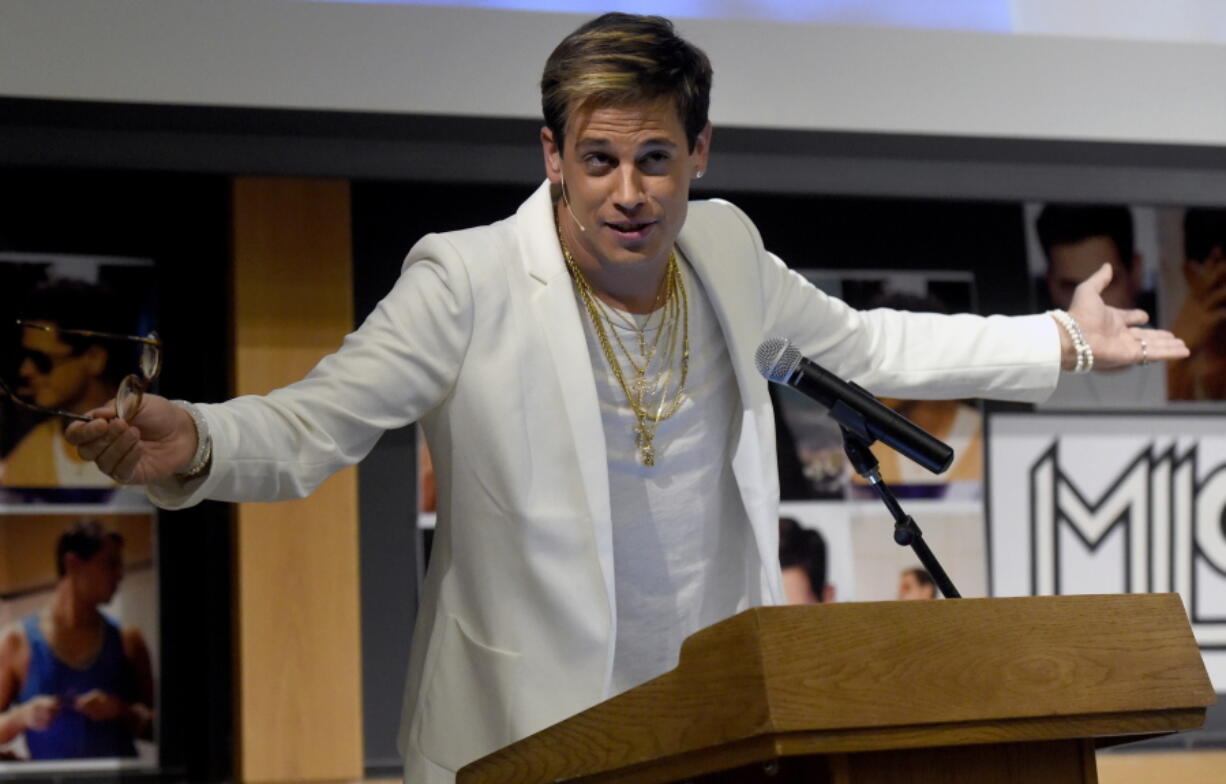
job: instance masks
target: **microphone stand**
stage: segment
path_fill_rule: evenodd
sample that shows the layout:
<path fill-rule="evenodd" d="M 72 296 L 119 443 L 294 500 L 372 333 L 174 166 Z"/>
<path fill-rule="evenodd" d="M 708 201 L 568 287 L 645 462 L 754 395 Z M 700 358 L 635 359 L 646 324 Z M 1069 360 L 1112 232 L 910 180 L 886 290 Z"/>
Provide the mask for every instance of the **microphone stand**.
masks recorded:
<path fill-rule="evenodd" d="M 844 440 L 844 450 L 856 471 L 868 481 L 895 519 L 894 539 L 897 544 L 911 547 L 927 571 L 931 574 L 944 598 L 962 598 L 960 594 L 924 539 L 922 532 L 912 517 L 904 512 L 894 494 L 880 476 L 877 460 L 869 448 L 875 439 L 868 436 L 862 422 L 856 413 L 839 401 L 829 411 L 840 424 Z"/>

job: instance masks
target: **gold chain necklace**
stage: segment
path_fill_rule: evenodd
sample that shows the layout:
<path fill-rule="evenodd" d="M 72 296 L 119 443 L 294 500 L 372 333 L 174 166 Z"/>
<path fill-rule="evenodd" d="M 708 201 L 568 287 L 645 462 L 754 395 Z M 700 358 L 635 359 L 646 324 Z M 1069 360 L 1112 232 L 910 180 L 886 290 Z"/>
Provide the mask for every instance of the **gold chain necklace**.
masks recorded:
<path fill-rule="evenodd" d="M 637 381 L 643 381 L 665 333 L 669 331 L 670 339 L 675 338 L 677 315 L 677 300 L 671 295 L 672 285 L 672 278 L 667 274 L 660 291 L 662 295 L 666 290 L 671 293 L 661 302 L 661 298 L 657 297 L 656 311 L 649 314 L 642 327 L 634 322 L 633 318 L 596 298 L 595 301 L 618 346 L 635 373 Z M 613 316 L 624 322 L 629 323 L 637 338 L 639 356 L 642 362 L 641 369 L 619 334 L 619 330 L 613 323 Z M 646 333 L 649 328 L 651 319 L 658 310 L 660 316 L 654 338 L 648 347 L 646 340 Z"/>
<path fill-rule="evenodd" d="M 674 251 L 670 251 L 664 284 L 664 309 L 672 309 L 667 313 L 662 313 L 658 332 L 649 357 L 645 357 L 641 368 L 637 365 L 616 333 L 611 317 L 602 311 L 601 303 L 575 261 L 561 234 L 560 227 L 555 226 L 565 262 L 592 324 L 603 353 L 629 405 L 636 422 L 634 433 L 640 458 L 647 467 L 655 466 L 654 438 L 660 423 L 675 414 L 683 401 L 689 361 L 688 296 Z M 659 375 L 654 382 L 647 378 L 647 371 L 665 330 L 670 332 L 667 349 Z M 667 395 L 668 377 L 676 357 L 678 322 L 680 322 L 681 344 L 678 386 L 670 404 Z M 614 337 L 635 374 L 634 385 L 628 384 L 612 342 L 608 338 L 608 331 L 614 331 Z M 658 384 L 660 388 L 660 399 L 653 416 L 644 403 Z"/>
<path fill-rule="evenodd" d="M 665 291 L 670 289 L 670 279 L 666 278 L 665 284 L 661 286 L 661 291 L 657 298 L 652 310 L 640 326 L 631 315 L 614 308 L 601 300 L 596 300 L 606 323 L 612 324 L 615 319 L 633 332 L 637 340 L 638 354 L 645 367 L 650 364 L 667 325 L 666 312 L 670 308 L 663 306 L 672 304 L 671 292 L 668 298 L 664 298 Z M 630 359 L 630 353 L 620 335 L 618 329 L 612 329 L 613 336 L 625 355 Z M 655 331 L 655 337 L 649 346 L 647 342 L 647 333 L 652 330 L 652 320 L 658 312 L 660 316 Z M 642 372 L 632 358 L 631 365 L 636 372 Z"/>

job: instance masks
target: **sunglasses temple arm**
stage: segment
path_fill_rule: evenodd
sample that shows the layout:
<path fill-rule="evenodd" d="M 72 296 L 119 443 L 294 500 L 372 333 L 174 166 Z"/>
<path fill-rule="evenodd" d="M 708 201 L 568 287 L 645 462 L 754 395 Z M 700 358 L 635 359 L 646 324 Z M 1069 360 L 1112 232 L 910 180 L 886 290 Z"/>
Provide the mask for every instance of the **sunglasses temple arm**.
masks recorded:
<path fill-rule="evenodd" d="M 0 381 L 0 393 L 8 397 L 16 404 L 25 409 L 53 416 L 59 416 L 74 420 L 87 422 L 93 421 L 93 417 L 73 413 L 65 411 L 46 409 L 42 407 L 25 402 L 19 397 L 2 381 Z"/>

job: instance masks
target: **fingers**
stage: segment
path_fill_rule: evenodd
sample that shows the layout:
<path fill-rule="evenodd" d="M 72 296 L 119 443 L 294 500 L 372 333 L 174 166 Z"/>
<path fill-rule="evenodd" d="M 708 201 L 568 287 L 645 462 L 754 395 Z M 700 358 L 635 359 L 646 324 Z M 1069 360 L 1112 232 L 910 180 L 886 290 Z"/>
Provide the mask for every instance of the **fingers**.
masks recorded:
<path fill-rule="evenodd" d="M 1089 290 L 1098 295 L 1101 295 L 1111 281 L 1113 276 L 1113 269 L 1111 263 L 1104 263 L 1098 270 L 1080 284 L 1076 288 L 1088 287 Z"/>
<path fill-rule="evenodd" d="M 111 713 L 108 695 L 99 690 L 92 690 L 87 693 L 76 698 L 74 708 L 88 718 L 97 721 L 109 718 Z"/>
<path fill-rule="evenodd" d="M 1111 282 L 1113 275 L 1112 265 L 1104 263 L 1099 269 L 1076 286 L 1068 311 L 1083 328 L 1088 323 L 1093 323 L 1108 318 L 1111 311 L 1103 301 L 1102 293 Z"/>
<path fill-rule="evenodd" d="M 1148 323 L 1149 319 L 1149 315 L 1145 310 L 1139 309 L 1130 309 L 1132 310 L 1122 311 L 1125 324 L 1130 327 L 1137 327 Z"/>
<path fill-rule="evenodd" d="M 104 699 L 105 695 L 102 691 L 95 689 L 84 694 L 77 696 L 74 702 L 74 708 L 82 712 L 88 713 Z"/>
<path fill-rule="evenodd" d="M 120 482 L 130 481 L 141 456 L 140 431 L 118 419 L 113 419 L 108 422 L 100 423 L 105 425 L 105 432 L 92 440 L 79 446 L 78 451 L 83 459 L 93 461 L 103 473 Z M 92 426 L 96 423 L 85 423 Z"/>
<path fill-rule="evenodd" d="M 55 697 L 40 696 L 34 698 L 21 707 L 25 710 L 24 722 L 29 728 L 41 731 L 48 729 L 58 714 L 60 709 L 59 699 Z"/>
<path fill-rule="evenodd" d="M 1190 282 L 1193 288 L 1202 292 L 1221 288 L 1226 282 L 1226 264 L 1217 264 L 1200 265 L 1195 263 L 1190 269 Z"/>
<path fill-rule="evenodd" d="M 132 482 L 141 459 L 143 455 L 143 451 L 139 444 L 139 432 L 134 427 L 131 431 L 136 432 L 135 443 L 119 459 L 112 469 L 107 473 L 118 482 L 124 484 Z"/>
<path fill-rule="evenodd" d="M 113 419 L 74 423 L 65 430 L 66 439 L 78 448 L 78 452 L 81 458 L 88 461 L 93 461 L 108 448 L 117 436 L 129 427 L 121 420 Z"/>
<path fill-rule="evenodd" d="M 1137 342 L 1135 362 L 1147 362 L 1176 360 L 1186 358 L 1190 353 L 1185 342 L 1168 331 L 1151 329 L 1134 329 L 1130 332 Z M 1142 340 L 1145 344 L 1142 351 Z"/>
<path fill-rule="evenodd" d="M 89 411 L 86 415 L 92 418 L 99 419 L 114 419 L 117 415 L 116 401 L 112 398 L 106 405 Z"/>
<path fill-rule="evenodd" d="M 1205 305 L 1211 309 L 1219 309 L 1226 305 L 1226 286 L 1221 286 L 1211 290 L 1210 294 L 1206 296 Z"/>
<path fill-rule="evenodd" d="M 100 438 L 104 437 L 110 429 L 108 419 L 96 417 L 90 421 L 73 421 L 65 430 L 66 440 L 71 444 L 80 448 L 88 445 Z M 82 458 L 88 460 L 93 458 L 87 456 L 82 452 Z M 91 416 L 95 413 L 90 411 Z M 95 409 L 99 411 L 103 409 Z"/>

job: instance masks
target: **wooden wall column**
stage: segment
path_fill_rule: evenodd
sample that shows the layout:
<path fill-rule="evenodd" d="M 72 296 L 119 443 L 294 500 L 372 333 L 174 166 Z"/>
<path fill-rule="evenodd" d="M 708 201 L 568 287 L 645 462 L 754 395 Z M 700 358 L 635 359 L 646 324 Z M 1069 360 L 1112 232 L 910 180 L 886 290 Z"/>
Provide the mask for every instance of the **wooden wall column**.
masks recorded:
<path fill-rule="evenodd" d="M 236 515 L 236 776 L 243 782 L 279 782 L 360 779 L 363 775 L 359 599 L 357 485 L 354 468 L 328 479 L 310 498 L 292 502 L 238 505 Z M 240 178 L 234 181 L 233 320 L 235 394 L 262 393 L 302 378 L 322 356 L 336 349 L 353 324 L 349 187 L 346 181 Z"/>

